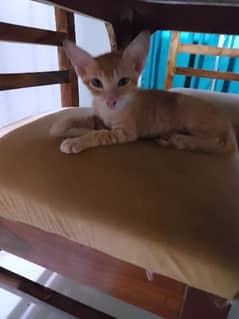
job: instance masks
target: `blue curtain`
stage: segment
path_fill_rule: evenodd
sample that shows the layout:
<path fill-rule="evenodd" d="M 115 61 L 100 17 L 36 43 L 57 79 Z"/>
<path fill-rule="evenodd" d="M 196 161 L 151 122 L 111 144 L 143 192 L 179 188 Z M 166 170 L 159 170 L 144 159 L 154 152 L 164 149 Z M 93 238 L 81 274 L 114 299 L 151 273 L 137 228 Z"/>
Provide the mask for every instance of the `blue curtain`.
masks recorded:
<path fill-rule="evenodd" d="M 141 87 L 146 88 L 163 89 L 167 64 L 170 39 L 170 31 L 157 31 L 151 36 L 149 53 L 141 79 Z M 176 65 L 180 67 L 189 67 L 199 68 L 207 70 L 227 71 L 234 72 L 239 72 L 239 58 L 221 57 L 197 55 L 192 55 L 185 53 L 178 53 L 176 61 Z M 233 81 L 228 81 L 203 78 L 187 77 L 180 75 L 175 75 L 173 82 L 173 87 L 184 87 L 210 90 L 222 92 L 239 93 L 239 82 Z M 214 46 L 220 46 L 230 48 L 239 48 L 239 36 L 207 34 L 184 32 L 180 32 L 180 42 L 184 43 L 209 45 Z"/>

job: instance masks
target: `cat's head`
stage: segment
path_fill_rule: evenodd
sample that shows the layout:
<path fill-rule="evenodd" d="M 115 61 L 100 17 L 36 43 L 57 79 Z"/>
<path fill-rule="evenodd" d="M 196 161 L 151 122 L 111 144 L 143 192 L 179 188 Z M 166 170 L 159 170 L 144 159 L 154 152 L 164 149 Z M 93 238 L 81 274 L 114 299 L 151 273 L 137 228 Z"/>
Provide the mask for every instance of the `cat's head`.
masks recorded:
<path fill-rule="evenodd" d="M 94 58 L 86 51 L 78 47 L 72 42 L 68 41 L 64 41 L 64 48 L 76 71 L 90 91 L 96 100 L 98 105 L 107 109 L 114 110 L 120 109 L 124 104 L 130 94 L 136 87 L 139 76 L 143 68 L 149 47 L 149 32 L 142 32 L 121 52 L 113 52 L 104 54 Z"/>

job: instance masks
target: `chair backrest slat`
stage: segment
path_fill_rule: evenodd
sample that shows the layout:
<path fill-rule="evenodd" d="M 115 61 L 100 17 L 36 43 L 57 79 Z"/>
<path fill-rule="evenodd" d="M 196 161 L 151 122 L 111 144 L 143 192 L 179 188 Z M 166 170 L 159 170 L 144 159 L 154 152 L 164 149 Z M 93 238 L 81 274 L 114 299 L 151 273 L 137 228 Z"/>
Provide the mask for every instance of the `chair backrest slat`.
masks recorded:
<path fill-rule="evenodd" d="M 185 44 L 179 43 L 177 49 L 178 52 L 181 52 L 193 54 L 199 54 L 204 55 L 219 56 L 238 57 L 239 57 L 239 49 L 233 48 L 225 48 L 209 46 L 205 45 L 189 44 Z"/>
<path fill-rule="evenodd" d="M 67 70 L 64 70 L 60 71 L 41 72 L 29 73 L 17 73 L 11 74 L 13 73 L 5 74 L 0 74 L 0 90 L 8 90 L 22 88 L 37 86 L 47 85 L 52 84 L 65 83 L 69 82 L 69 71 Z"/>
<path fill-rule="evenodd" d="M 1 22 L 0 23 L 0 40 L 5 41 L 11 41 L 16 42 L 29 43 L 47 45 L 62 46 L 62 44 L 63 40 L 67 38 L 67 33 L 63 32 L 59 32 L 29 27 L 12 24 Z"/>
<path fill-rule="evenodd" d="M 175 72 L 175 74 L 179 74 L 182 75 L 199 77 L 203 78 L 218 79 L 230 81 L 239 81 L 239 73 L 230 72 L 212 71 L 195 68 L 190 68 L 176 67 Z"/>
<path fill-rule="evenodd" d="M 55 11 L 56 27 L 56 31 L 46 30 L 30 27 L 23 26 L 2 22 L 0 22 L 0 41 L 27 43 L 58 46 L 58 57 L 59 71 L 25 73 L 14 73 L 0 74 L 0 90 L 6 90 L 53 84 L 60 84 L 61 88 L 61 101 L 62 107 L 71 106 L 79 106 L 78 83 L 77 76 L 70 62 L 64 52 L 62 45 L 64 40 L 68 39 L 75 42 L 75 35 L 74 14 L 56 7 Z"/>

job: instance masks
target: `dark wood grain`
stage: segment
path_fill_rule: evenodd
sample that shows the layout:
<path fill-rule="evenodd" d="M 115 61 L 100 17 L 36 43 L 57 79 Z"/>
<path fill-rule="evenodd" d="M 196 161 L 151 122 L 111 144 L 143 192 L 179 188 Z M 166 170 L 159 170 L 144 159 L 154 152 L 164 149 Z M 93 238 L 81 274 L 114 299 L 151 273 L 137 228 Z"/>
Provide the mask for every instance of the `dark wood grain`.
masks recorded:
<path fill-rule="evenodd" d="M 75 72 L 73 68 L 62 47 L 58 47 L 58 62 L 60 70 L 69 69 L 69 83 L 65 83 L 61 84 L 61 101 L 62 107 L 79 106 L 78 80 Z M 74 17 L 73 13 L 63 10 L 59 8 L 55 8 L 55 13 L 56 27 L 57 31 L 67 33 L 67 39 L 75 42 L 75 30 Z"/>
<path fill-rule="evenodd" d="M 86 1 L 70 0 L 49 0 L 47 3 L 69 9 L 75 12 L 86 14 L 109 22 L 113 25 L 118 45 L 121 49 L 139 32 L 145 29 L 153 31 L 158 29 L 165 30 L 173 30 L 212 33 L 233 34 L 239 34 L 239 26 L 238 22 L 239 10 L 239 6 L 235 7 L 231 5 L 225 6 L 215 5 L 213 6 L 205 4 L 206 5 L 174 4 L 150 3 L 137 0 L 123 0 L 119 1 L 105 0 L 90 0 Z"/>
<path fill-rule="evenodd" d="M 0 40 L 7 41 L 20 42 L 27 43 L 42 44 L 47 45 L 62 46 L 62 43 L 65 38 L 66 40 L 66 33 L 62 32 L 58 32 L 28 27 L 16 25 L 2 22 L 0 22 Z"/>
<path fill-rule="evenodd" d="M 17 274 L 0 267 L 0 282 L 8 286 L 15 288 L 20 291 L 40 300 L 71 315 L 81 319 L 112 319 L 114 318 L 99 311 L 89 307 L 72 299 L 57 292 L 51 289 L 45 287 L 37 283 L 27 279 Z"/>
<path fill-rule="evenodd" d="M 134 30 L 135 21 L 138 23 L 137 17 L 135 17 L 135 5 L 139 2 L 135 0 L 90 0 L 86 1 L 70 0 L 36 0 L 39 2 L 43 2 L 48 4 L 78 13 L 82 13 L 86 15 L 100 19 L 106 22 L 111 22 L 115 30 L 115 34 L 119 49 L 120 48 L 125 47 L 138 32 L 142 27 L 142 19 L 140 19 L 140 28 L 137 24 L 136 30 Z M 123 32 L 126 30 L 128 32 Z"/>
<path fill-rule="evenodd" d="M 72 11 L 78 13 L 83 13 L 86 15 L 90 16 L 106 21 L 112 22 L 122 16 L 126 14 L 128 9 L 132 9 L 135 2 L 135 0 L 120 0 L 122 1 L 114 0 L 86 0 L 82 1 L 76 0 L 38 0 L 36 1 L 49 4 L 54 6 L 58 6 L 64 9 Z"/>
<path fill-rule="evenodd" d="M 46 72 L 24 73 L 18 73 L 0 74 L 0 90 L 6 90 L 22 88 L 37 86 L 47 85 L 61 83 L 65 83 L 69 82 L 69 71 L 65 70 L 66 71 L 54 71 Z"/>
<path fill-rule="evenodd" d="M 219 297 L 215 297 L 215 296 L 205 292 L 195 289 L 189 287 L 186 294 L 185 298 L 185 302 L 180 319 L 228 319 L 228 314 L 230 310 L 230 306 L 225 299 Z"/>
<path fill-rule="evenodd" d="M 229 34 L 239 34 L 239 27 L 238 23 L 239 7 L 229 6 L 222 6 L 218 5 L 212 6 L 209 4 L 201 5 L 183 4 L 185 5 L 175 4 L 163 4 L 149 3 L 138 1 L 135 2 L 135 14 L 139 15 L 142 26 L 146 27 L 148 24 L 148 28 L 153 31 L 158 29 L 167 30 L 189 31 L 194 32 L 216 33 Z"/>
<path fill-rule="evenodd" d="M 174 319 L 178 318 L 183 302 L 185 285 L 174 280 L 155 274 L 153 276 L 153 280 L 148 280 L 146 276 L 145 270 L 112 257 L 95 250 L 86 247 L 57 235 L 51 234 L 29 226 L 20 223 L 10 222 L 0 217 L 0 247 L 4 250 L 48 268 L 74 280 L 98 289 L 112 296 L 144 309 L 160 315 L 168 319 Z"/>

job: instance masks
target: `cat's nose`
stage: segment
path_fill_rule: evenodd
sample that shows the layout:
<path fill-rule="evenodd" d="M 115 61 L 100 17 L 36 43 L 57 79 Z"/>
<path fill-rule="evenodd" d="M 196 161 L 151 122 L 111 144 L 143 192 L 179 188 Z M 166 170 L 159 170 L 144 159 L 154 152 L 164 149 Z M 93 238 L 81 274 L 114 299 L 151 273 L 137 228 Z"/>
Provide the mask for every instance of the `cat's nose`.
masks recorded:
<path fill-rule="evenodd" d="M 116 106 L 117 100 L 115 99 L 108 99 L 107 101 L 106 99 L 106 104 L 108 108 L 112 109 Z"/>

